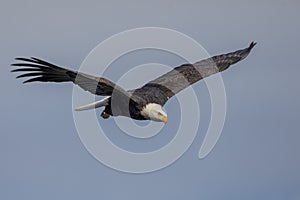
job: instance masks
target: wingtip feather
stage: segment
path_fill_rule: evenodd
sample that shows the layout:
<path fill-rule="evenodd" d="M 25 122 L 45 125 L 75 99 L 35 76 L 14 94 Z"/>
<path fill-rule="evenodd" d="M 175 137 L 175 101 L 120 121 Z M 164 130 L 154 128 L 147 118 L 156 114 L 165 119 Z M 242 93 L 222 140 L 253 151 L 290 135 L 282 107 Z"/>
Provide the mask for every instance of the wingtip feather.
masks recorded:
<path fill-rule="evenodd" d="M 250 51 L 257 43 L 256 42 L 252 41 L 248 48 Z"/>

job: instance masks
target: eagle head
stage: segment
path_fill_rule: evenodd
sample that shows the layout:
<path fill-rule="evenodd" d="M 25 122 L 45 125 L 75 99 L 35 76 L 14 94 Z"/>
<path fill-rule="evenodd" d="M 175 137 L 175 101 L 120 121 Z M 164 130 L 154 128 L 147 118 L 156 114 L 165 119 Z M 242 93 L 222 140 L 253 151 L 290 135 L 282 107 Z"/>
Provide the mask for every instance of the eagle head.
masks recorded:
<path fill-rule="evenodd" d="M 147 119 L 158 122 L 164 122 L 166 124 L 168 122 L 168 118 L 166 113 L 163 110 L 161 105 L 154 103 L 150 103 L 143 107 L 143 108 L 141 112 L 141 115 Z"/>

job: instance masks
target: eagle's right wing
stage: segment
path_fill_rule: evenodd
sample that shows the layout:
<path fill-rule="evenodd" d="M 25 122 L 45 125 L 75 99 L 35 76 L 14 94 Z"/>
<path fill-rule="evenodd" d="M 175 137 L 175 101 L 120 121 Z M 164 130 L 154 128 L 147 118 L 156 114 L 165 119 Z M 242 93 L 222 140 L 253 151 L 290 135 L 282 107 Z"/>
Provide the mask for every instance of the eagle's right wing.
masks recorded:
<path fill-rule="evenodd" d="M 210 58 L 202 60 L 193 64 L 185 64 L 177 67 L 156 79 L 149 82 L 142 87 L 137 89 L 137 93 L 145 93 L 149 96 L 154 96 L 151 100 L 162 105 L 164 105 L 168 99 L 187 87 L 200 80 L 213 74 L 226 70 L 230 65 L 234 64 L 243 59 L 248 55 L 256 43 L 252 42 L 247 48 L 243 49 L 233 52 L 225 54 L 214 56 Z"/>
<path fill-rule="evenodd" d="M 21 61 L 23 62 L 13 64 L 11 65 L 19 68 L 12 70 L 12 72 L 27 72 L 23 74 L 16 77 L 18 78 L 29 77 L 31 78 L 23 82 L 24 83 L 39 81 L 42 82 L 68 82 L 70 81 L 79 86 L 83 89 L 97 95 L 106 96 L 111 96 L 113 92 L 115 92 L 128 97 L 131 95 L 124 90 L 124 89 L 110 81 L 104 78 L 92 76 L 87 74 L 67 69 L 63 68 L 42 60 L 33 57 L 31 58 L 16 58 L 17 61 Z"/>

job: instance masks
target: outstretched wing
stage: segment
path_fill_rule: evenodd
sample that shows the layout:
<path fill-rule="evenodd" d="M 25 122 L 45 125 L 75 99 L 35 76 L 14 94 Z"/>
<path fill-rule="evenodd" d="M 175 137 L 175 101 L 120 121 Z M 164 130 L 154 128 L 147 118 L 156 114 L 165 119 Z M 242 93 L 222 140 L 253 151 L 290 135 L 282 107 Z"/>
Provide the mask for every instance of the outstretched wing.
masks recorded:
<path fill-rule="evenodd" d="M 257 43 L 252 42 L 247 48 L 226 54 L 219 55 L 197 62 L 193 64 L 185 64 L 177 67 L 156 79 L 149 82 L 142 87 L 136 90 L 136 94 L 140 95 L 144 93 L 153 101 L 162 105 L 164 105 L 168 99 L 187 87 L 200 80 L 213 74 L 226 70 L 230 65 L 234 64 L 243 59 L 249 54 L 251 50 Z"/>
<path fill-rule="evenodd" d="M 70 81 L 79 86 L 83 89 L 97 95 L 106 96 L 111 96 L 113 92 L 122 96 L 130 97 L 130 94 L 124 90 L 124 89 L 110 81 L 104 78 L 96 77 L 83 73 L 66 69 L 55 65 L 45 61 L 33 57 L 29 58 L 16 58 L 17 61 L 21 61 L 20 63 L 16 63 L 11 65 L 19 68 L 12 70 L 12 72 L 25 72 L 24 74 L 17 76 L 17 78 L 28 77 L 31 78 L 23 82 L 24 83 L 39 81 L 42 82 L 70 82 Z"/>

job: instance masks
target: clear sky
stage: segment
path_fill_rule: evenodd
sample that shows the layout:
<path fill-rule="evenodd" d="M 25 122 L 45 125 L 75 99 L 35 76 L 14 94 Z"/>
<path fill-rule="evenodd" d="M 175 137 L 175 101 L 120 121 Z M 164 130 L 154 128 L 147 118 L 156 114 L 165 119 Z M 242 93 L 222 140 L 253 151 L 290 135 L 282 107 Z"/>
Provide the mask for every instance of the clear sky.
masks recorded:
<path fill-rule="evenodd" d="M 128 2 L 106 1 L 13 1 L 2 1 L 0 9 L 1 34 L 0 41 L 0 82 L 1 97 L 0 112 L 0 199 L 118 199 L 265 199 L 300 199 L 300 137 L 299 130 L 300 108 L 299 77 L 300 68 L 298 59 L 300 39 L 300 4 L 298 0 L 252 1 L 229 0 L 220 2 L 212 0 L 202 1 L 134 1 Z M 36 56 L 76 70 L 90 51 L 99 43 L 112 35 L 128 29 L 147 26 L 155 26 L 169 28 L 182 32 L 193 38 L 202 45 L 211 55 L 224 53 L 245 47 L 253 40 L 258 43 L 248 58 L 222 74 L 226 89 L 227 101 L 227 114 L 224 128 L 220 140 L 209 156 L 202 160 L 197 157 L 210 116 L 209 94 L 203 81 L 193 86 L 200 99 L 201 115 L 202 124 L 194 142 L 187 152 L 171 166 L 156 172 L 138 175 L 119 172 L 106 167 L 95 159 L 86 151 L 77 134 L 72 115 L 72 84 L 33 84 L 23 85 L 20 80 L 15 80 L 16 74 L 9 73 L 14 56 Z M 107 75 L 112 81 L 120 77 L 118 65 L 130 66 L 150 62 L 160 62 L 174 66 L 182 63 L 178 58 L 155 52 L 146 51 L 123 60 L 116 61 Z M 121 133 L 109 137 L 121 146 L 130 149 L 152 150 L 168 141 L 173 136 L 167 135 L 150 138 L 148 143 L 144 141 L 132 141 Z M 172 109 L 178 105 L 176 99 L 171 99 L 166 106 L 166 110 L 171 118 L 179 117 Z M 175 120 L 167 124 L 167 129 L 177 124 Z M 112 122 L 108 120 L 108 127 Z"/>

